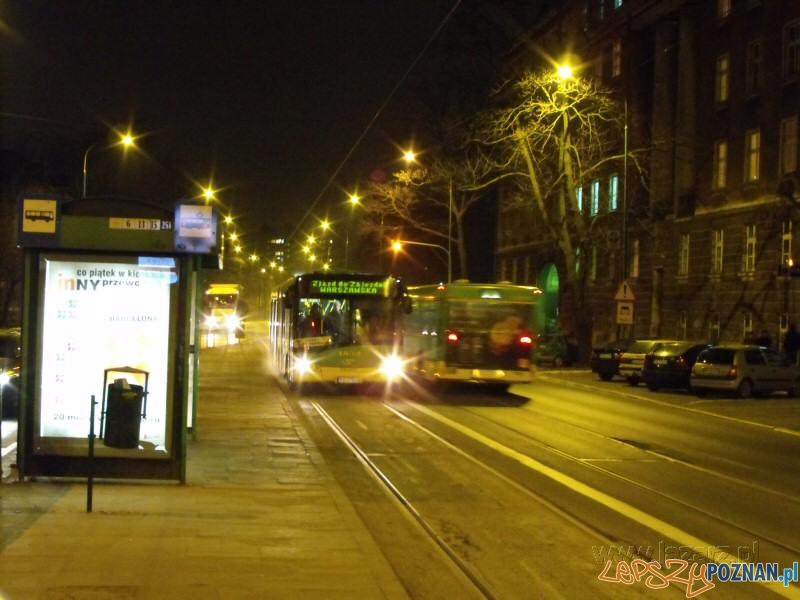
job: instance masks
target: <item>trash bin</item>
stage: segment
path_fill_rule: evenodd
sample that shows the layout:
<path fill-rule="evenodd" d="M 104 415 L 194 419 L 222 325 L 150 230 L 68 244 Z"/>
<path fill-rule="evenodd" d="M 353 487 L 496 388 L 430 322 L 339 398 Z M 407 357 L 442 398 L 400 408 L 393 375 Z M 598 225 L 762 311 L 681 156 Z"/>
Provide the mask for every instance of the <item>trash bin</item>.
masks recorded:
<path fill-rule="evenodd" d="M 142 386 L 128 384 L 126 379 L 119 379 L 108 385 L 105 421 L 105 427 L 103 438 L 106 445 L 110 447 L 130 449 L 138 448 L 142 415 L 142 404 L 144 396 L 144 390 Z"/>

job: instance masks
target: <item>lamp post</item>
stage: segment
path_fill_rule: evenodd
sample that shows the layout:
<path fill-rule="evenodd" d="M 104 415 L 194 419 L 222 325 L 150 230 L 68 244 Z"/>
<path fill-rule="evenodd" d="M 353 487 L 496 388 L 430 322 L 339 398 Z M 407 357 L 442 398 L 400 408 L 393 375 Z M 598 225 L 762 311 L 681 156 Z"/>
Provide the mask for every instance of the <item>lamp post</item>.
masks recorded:
<path fill-rule="evenodd" d="M 411 245 L 434 248 L 442 250 L 446 254 L 448 262 L 448 283 L 452 283 L 452 274 L 449 268 L 451 263 L 451 254 L 449 249 L 443 245 L 432 243 L 403 240 L 398 239 L 393 242 L 391 248 L 396 254 L 402 250 L 404 245 Z"/>
<path fill-rule="evenodd" d="M 81 198 L 85 200 L 87 193 L 88 158 L 91 151 L 96 147 L 98 143 L 94 142 L 86 148 L 83 156 L 82 175 L 82 194 Z M 121 145 L 126 150 L 135 145 L 135 137 L 129 132 L 123 134 L 119 134 L 119 139 L 115 145 Z"/>

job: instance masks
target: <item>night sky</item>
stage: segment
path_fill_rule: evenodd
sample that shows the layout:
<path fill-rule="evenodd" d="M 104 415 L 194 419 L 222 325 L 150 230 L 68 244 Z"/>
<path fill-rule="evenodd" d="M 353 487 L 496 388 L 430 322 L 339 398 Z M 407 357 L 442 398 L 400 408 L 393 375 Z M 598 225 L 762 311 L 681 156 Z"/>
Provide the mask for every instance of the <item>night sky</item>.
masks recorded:
<path fill-rule="evenodd" d="M 89 192 L 139 197 L 167 205 L 198 190 L 211 179 L 245 231 L 265 234 L 290 229 L 318 195 L 386 97 L 454 5 L 456 0 L 230 1 L 51 1 L 5 1 L 0 9 L 2 50 L 2 149 L 44 154 L 62 181 L 78 194 L 83 151 L 93 142 L 107 139 L 109 128 L 132 125 L 143 153 L 124 157 L 115 150 L 91 152 Z M 489 61 L 503 57 L 490 46 L 501 48 L 515 35 L 512 12 L 526 2 L 463 2 L 333 183 L 314 214 L 321 216 L 344 198 L 345 190 L 366 180 L 377 169 L 391 170 L 404 145 L 424 146 L 431 108 L 460 85 L 470 88 L 471 51 Z"/>

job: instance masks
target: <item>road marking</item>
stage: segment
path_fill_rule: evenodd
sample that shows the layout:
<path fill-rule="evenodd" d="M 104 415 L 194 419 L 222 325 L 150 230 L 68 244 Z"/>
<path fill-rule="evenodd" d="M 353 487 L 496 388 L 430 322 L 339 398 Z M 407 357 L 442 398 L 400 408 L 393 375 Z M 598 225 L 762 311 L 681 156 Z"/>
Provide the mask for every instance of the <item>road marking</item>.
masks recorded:
<path fill-rule="evenodd" d="M 718 563 L 723 562 L 729 564 L 741 562 L 740 559 L 689 533 L 612 496 L 600 491 L 501 443 L 467 427 L 424 406 L 414 403 L 413 407 L 439 422 L 543 475 L 575 492 L 596 502 L 615 512 L 644 526 L 682 545 L 702 550 L 709 560 Z M 761 583 L 764 587 L 786 598 L 800 600 L 800 588 L 785 588 L 781 585 Z"/>
<path fill-rule="evenodd" d="M 622 392 L 612 389 L 601 388 L 583 383 L 567 381 L 562 379 L 550 377 L 546 375 L 540 375 L 540 379 L 553 383 L 558 383 L 575 388 L 592 391 L 602 390 L 618 396 L 668 407 L 675 408 L 704 415 L 716 417 L 721 419 L 762 428 L 775 432 L 791 435 L 796 437 L 800 437 L 800 430 L 795 430 L 777 426 L 773 426 L 757 422 L 719 414 L 694 408 L 686 405 L 679 405 L 642 396 L 626 392 Z"/>

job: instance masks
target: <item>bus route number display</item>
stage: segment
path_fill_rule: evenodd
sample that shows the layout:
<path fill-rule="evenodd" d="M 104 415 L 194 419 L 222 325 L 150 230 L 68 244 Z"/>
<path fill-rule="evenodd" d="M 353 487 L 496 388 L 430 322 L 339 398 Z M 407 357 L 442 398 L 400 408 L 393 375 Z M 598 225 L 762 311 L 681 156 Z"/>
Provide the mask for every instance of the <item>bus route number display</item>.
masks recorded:
<path fill-rule="evenodd" d="M 387 284 L 386 280 L 377 281 L 351 280 L 311 280 L 311 289 L 312 293 L 331 295 L 355 295 L 384 296 Z"/>

